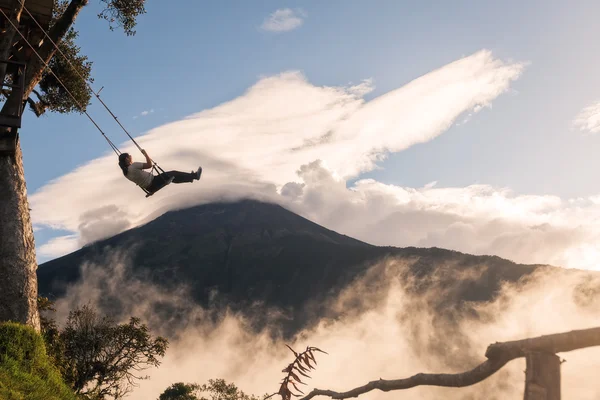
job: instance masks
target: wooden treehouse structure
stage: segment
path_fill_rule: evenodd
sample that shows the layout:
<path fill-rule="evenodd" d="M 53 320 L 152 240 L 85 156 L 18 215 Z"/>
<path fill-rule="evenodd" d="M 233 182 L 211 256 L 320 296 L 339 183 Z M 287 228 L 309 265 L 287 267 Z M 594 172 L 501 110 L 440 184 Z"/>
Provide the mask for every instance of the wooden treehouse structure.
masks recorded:
<path fill-rule="evenodd" d="M 11 49 L 7 58 L 0 58 L 0 73 L 1 77 L 0 90 L 0 155 L 11 155 L 15 154 L 18 138 L 18 130 L 21 126 L 21 121 L 26 102 L 24 97 L 25 81 L 25 74 L 28 62 L 36 55 L 19 33 L 15 33 L 11 45 Z M 17 24 L 20 32 L 32 46 L 39 46 L 45 38 L 44 30 L 48 30 L 53 11 L 54 0 L 0 0 L 0 7 L 6 16 L 13 18 L 15 5 L 22 1 L 35 20 L 35 22 L 24 9 Z M 5 39 L 3 36 L 13 27 L 4 15 L 0 13 L 0 40 Z M 15 104 L 18 100 L 19 106 L 17 110 L 5 110 L 6 99 L 16 95 Z"/>

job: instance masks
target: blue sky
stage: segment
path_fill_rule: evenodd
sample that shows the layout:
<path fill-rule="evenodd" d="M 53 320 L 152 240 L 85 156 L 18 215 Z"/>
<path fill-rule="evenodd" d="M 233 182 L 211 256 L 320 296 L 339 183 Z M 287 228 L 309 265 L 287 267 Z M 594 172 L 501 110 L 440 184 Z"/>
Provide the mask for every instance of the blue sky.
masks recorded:
<path fill-rule="evenodd" d="M 350 186 L 358 179 L 371 178 L 385 184 L 419 188 L 435 180 L 442 187 L 466 187 L 477 183 L 512 189 L 518 195 L 554 195 L 564 199 L 597 195 L 596 173 L 600 164 L 596 155 L 600 140 L 597 135 L 585 135 L 573 129 L 572 121 L 583 108 L 600 99 L 599 57 L 594 50 L 600 27 L 595 21 L 600 6 L 590 1 L 571 5 L 558 1 L 457 2 L 403 1 L 333 1 L 204 2 L 180 0 L 176 3 L 148 0 L 147 14 L 139 18 L 136 37 L 127 37 L 119 31 L 110 32 L 105 21 L 96 19 L 100 2 L 94 1 L 82 11 L 76 25 L 80 32 L 79 43 L 94 64 L 95 90 L 103 86 L 102 98 L 135 136 L 240 96 L 261 78 L 292 70 L 300 70 L 312 85 L 332 87 L 359 83 L 364 79 L 373 78 L 374 90 L 364 96 L 368 102 L 442 66 L 483 49 L 489 49 L 497 59 L 527 63 L 522 75 L 511 84 L 509 92 L 495 98 L 491 108 L 485 108 L 463 124 L 455 125 L 435 138 L 388 156 L 377 168 L 347 181 Z M 36 192 L 46 184 L 111 150 L 84 115 L 48 115 L 37 120 L 30 112 L 24 119 L 21 137 L 29 193 Z M 259 27 L 272 12 L 287 8 L 294 10 L 303 21 L 298 28 L 285 32 L 268 32 Z M 117 144 L 127 138 L 95 99 L 89 111 Z M 37 230 L 36 241 L 42 243 L 66 231 Z M 108 170 L 105 174 L 118 174 L 119 170 Z"/>
<path fill-rule="evenodd" d="M 103 86 L 102 97 L 132 132 L 140 133 L 155 126 L 213 106 L 242 93 L 261 76 L 292 69 L 302 70 L 315 85 L 340 85 L 373 77 L 375 89 L 369 96 L 382 94 L 450 61 L 483 48 L 491 49 L 498 57 L 532 62 L 523 78 L 513 86 L 520 95 L 498 99 L 493 110 L 435 140 L 393 156 L 383 166 L 385 170 L 370 174 L 380 180 L 417 186 L 436 179 L 440 183 L 465 185 L 478 181 L 509 186 L 521 192 L 550 193 L 573 196 L 595 193 L 595 187 L 586 184 L 595 178 L 594 149 L 599 139 L 580 137 L 569 132 L 571 119 L 583 106 L 599 97 L 600 83 L 596 72 L 598 57 L 593 50 L 594 37 L 600 32 L 594 21 L 598 6 L 590 2 L 568 7 L 560 1 L 504 2 L 422 2 L 382 1 L 375 7 L 364 1 L 298 2 L 263 1 L 231 4 L 214 2 L 179 1 L 177 7 L 151 0 L 147 4 L 148 13 L 140 18 L 136 36 L 128 38 L 119 32 L 109 32 L 105 22 L 96 18 L 99 2 L 92 2 L 80 15 L 77 25 L 81 33 L 79 42 L 94 64 L 95 90 Z M 86 117 L 51 115 L 38 120 L 29 114 L 22 131 L 24 152 L 28 160 L 27 180 L 30 191 L 107 149 Z M 302 26 L 294 31 L 276 34 L 258 29 L 265 17 L 282 7 L 301 8 L 307 15 Z M 108 119 L 96 101 L 91 108 L 92 115 L 117 141 L 122 138 L 120 129 Z M 66 152 L 70 157 L 53 158 L 49 166 L 45 153 Z M 153 108 L 154 114 L 133 121 L 133 116 Z M 37 163 L 44 163 L 43 171 L 36 167 Z"/>
<path fill-rule="evenodd" d="M 149 199 L 123 177 L 107 144 L 84 115 L 49 115 L 37 119 L 30 113 L 24 118 L 21 140 L 39 263 L 150 220 L 166 210 L 210 201 L 247 196 L 274 201 L 326 227 L 376 245 L 440 247 L 476 254 L 493 254 L 516 261 L 600 270 L 600 185 L 598 181 L 600 136 L 573 129 L 573 121 L 582 109 L 600 100 L 598 39 L 600 3 L 593 1 L 469 1 L 335 0 L 269 1 L 149 0 L 134 37 L 108 31 L 106 22 L 97 19 L 100 0 L 91 0 L 78 19 L 79 43 L 94 63 L 95 90 L 103 86 L 102 98 L 164 168 L 193 169 L 200 163 L 205 167 L 201 182 L 169 186 Z M 324 358 L 313 384 L 322 388 L 332 383 L 350 388 L 359 380 L 388 375 L 391 359 L 411 359 L 393 367 L 397 378 L 428 369 L 439 360 L 433 354 L 410 351 L 414 338 L 405 335 L 406 326 L 428 329 L 431 315 L 426 312 L 413 313 L 413 325 L 387 324 L 402 310 L 429 299 L 413 299 L 394 285 L 388 300 L 362 316 L 301 335 L 337 356 Z M 217 373 L 250 393 L 262 393 L 272 384 L 271 366 L 283 364 L 271 341 L 253 338 L 229 316 L 214 332 L 190 326 L 182 342 L 174 341 L 162 367 L 134 391 L 133 398 L 154 398 L 175 379 L 202 383 Z M 515 288 L 505 287 L 501 301 L 481 311 L 494 316 L 497 323 L 473 321 L 461 326 L 475 348 L 485 349 L 490 340 L 510 340 L 551 333 L 559 323 L 574 329 L 589 328 L 591 314 L 572 301 L 581 276 L 556 274 Z M 146 312 L 138 297 L 168 299 L 173 295 L 128 282 L 119 254 L 102 268 L 88 268 L 83 284 L 70 289 L 68 305 L 93 301 L 109 289 L 140 314 Z M 584 384 L 598 357 L 571 354 L 564 389 L 579 399 L 594 391 Z M 269 32 L 259 28 L 272 13 L 289 7 L 304 22 L 287 32 Z M 128 139 L 95 99 L 89 111 L 118 145 Z M 259 355 L 250 375 L 231 369 L 236 356 L 251 351 Z M 289 151 L 300 143 L 315 142 L 332 126 L 332 141 L 302 152 Z M 350 87 L 366 79 L 372 79 L 373 90 L 355 98 Z M 382 147 L 390 151 L 377 170 L 366 161 Z M 482 98 L 491 104 L 461 123 Z M 348 375 L 347 365 L 362 360 L 358 376 Z M 522 367 L 512 363 L 508 371 L 521 379 Z M 368 360 L 352 351 L 369 345 Z M 413 391 L 405 395 L 423 398 L 434 392 Z M 498 389 L 492 380 L 491 386 L 476 386 L 473 390 Z M 360 281 L 349 293 L 361 293 Z M 393 120 L 382 130 L 376 124 Z M 301 71 L 303 78 L 285 71 Z M 481 57 L 482 48 L 493 55 Z"/>

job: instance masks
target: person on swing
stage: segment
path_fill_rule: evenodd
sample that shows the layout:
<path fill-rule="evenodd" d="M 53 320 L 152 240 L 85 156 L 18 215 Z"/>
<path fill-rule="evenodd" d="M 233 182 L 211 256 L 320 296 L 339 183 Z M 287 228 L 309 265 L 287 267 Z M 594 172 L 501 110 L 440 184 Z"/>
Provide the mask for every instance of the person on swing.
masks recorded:
<path fill-rule="evenodd" d="M 185 183 L 192 182 L 200 179 L 202 172 L 202 166 L 195 171 L 189 173 L 174 170 L 165 172 L 155 176 L 151 173 L 143 170 L 152 168 L 152 161 L 145 150 L 140 150 L 146 159 L 146 163 L 138 162 L 132 162 L 132 156 L 128 153 L 123 153 L 119 155 L 119 165 L 125 177 L 151 193 L 155 192 L 167 184 L 172 183 Z"/>

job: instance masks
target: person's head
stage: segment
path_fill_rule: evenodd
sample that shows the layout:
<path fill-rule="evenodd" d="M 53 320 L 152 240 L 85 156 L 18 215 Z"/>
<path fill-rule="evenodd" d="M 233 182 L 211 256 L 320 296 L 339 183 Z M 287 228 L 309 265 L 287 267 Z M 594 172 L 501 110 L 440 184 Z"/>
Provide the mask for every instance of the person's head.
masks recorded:
<path fill-rule="evenodd" d="M 128 167 L 132 162 L 132 158 L 130 154 L 128 153 L 121 153 L 118 158 L 119 160 L 119 165 L 122 170 L 124 175 L 126 176 L 127 174 Z"/>

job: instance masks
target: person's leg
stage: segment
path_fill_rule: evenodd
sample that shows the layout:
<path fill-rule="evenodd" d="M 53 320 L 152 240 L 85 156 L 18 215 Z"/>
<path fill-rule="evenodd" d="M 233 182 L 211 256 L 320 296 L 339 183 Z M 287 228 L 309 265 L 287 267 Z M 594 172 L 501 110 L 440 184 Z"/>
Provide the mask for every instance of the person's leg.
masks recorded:
<path fill-rule="evenodd" d="M 166 172 L 161 173 L 155 176 L 150 186 L 146 190 L 153 193 L 168 184 L 170 179 L 174 183 L 190 183 L 195 179 L 199 180 L 202 172 L 202 168 L 200 166 L 196 172 L 188 173 L 174 170 Z"/>
<path fill-rule="evenodd" d="M 179 171 L 173 170 L 165 173 L 168 177 L 173 177 L 173 183 L 186 183 L 193 182 L 197 175 L 194 173 L 190 173 Z"/>

